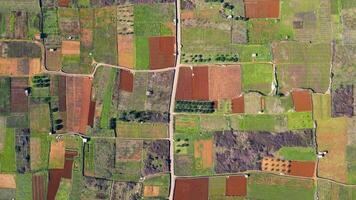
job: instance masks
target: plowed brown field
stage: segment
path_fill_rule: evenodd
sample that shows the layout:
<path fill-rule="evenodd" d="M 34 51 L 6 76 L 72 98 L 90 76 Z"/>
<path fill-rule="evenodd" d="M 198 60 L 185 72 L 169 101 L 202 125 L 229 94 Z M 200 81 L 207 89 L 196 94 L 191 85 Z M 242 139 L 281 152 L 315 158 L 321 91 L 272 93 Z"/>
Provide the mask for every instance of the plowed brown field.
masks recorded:
<path fill-rule="evenodd" d="M 208 200 L 209 180 L 208 178 L 183 178 L 181 179 L 176 179 L 176 182 L 174 190 L 174 200 Z"/>
<path fill-rule="evenodd" d="M 32 178 L 32 186 L 33 200 L 45 200 L 45 184 L 44 177 L 39 175 L 33 175 Z"/>
<path fill-rule="evenodd" d="M 232 113 L 244 113 L 244 96 L 243 96 L 236 98 L 232 99 Z"/>
<path fill-rule="evenodd" d="M 179 71 L 178 82 L 176 94 L 176 100 L 191 100 L 192 98 L 192 72 L 191 68 L 183 67 L 179 69 Z"/>
<path fill-rule="evenodd" d="M 207 67 L 195 67 L 193 68 L 192 85 L 192 99 L 197 100 L 209 100 L 209 68 Z"/>
<path fill-rule="evenodd" d="M 129 92 L 133 92 L 133 84 L 134 78 L 132 73 L 128 71 L 124 70 L 120 70 L 120 76 L 119 89 Z"/>
<path fill-rule="evenodd" d="M 210 100 L 229 99 L 235 98 L 239 96 L 241 93 L 241 69 L 240 65 L 230 65 L 225 67 L 221 67 L 217 66 L 209 68 L 209 96 Z"/>
<path fill-rule="evenodd" d="M 305 91 L 293 91 L 292 93 L 292 97 L 295 109 L 298 112 L 308 111 L 312 111 L 312 99 L 311 94 L 309 91 L 303 90 Z"/>
<path fill-rule="evenodd" d="M 132 69 L 134 67 L 135 61 L 135 56 L 134 41 L 133 34 L 129 34 L 131 35 L 119 35 L 117 36 L 118 48 L 118 62 L 120 66 L 122 66 L 127 67 Z"/>
<path fill-rule="evenodd" d="M 91 95 L 92 79 L 88 77 L 67 77 L 66 84 L 66 91 L 67 113 L 67 119 L 66 125 L 68 131 L 77 132 L 84 134 L 86 130 L 88 122 L 89 110 L 91 99 Z"/>
<path fill-rule="evenodd" d="M 149 39 L 150 65 L 150 69 L 161 69 L 165 68 L 174 67 L 175 61 L 175 54 L 174 56 L 175 50 L 175 37 L 173 36 L 166 36 L 162 37 L 150 37 Z"/>
<path fill-rule="evenodd" d="M 80 53 L 80 42 L 78 41 L 73 41 L 69 40 L 71 41 L 62 41 L 62 45 L 61 50 L 63 55 L 79 55 Z"/>
<path fill-rule="evenodd" d="M 226 195 L 229 196 L 246 196 L 247 194 L 247 179 L 243 176 L 229 176 L 226 180 Z"/>
<path fill-rule="evenodd" d="M 11 81 L 11 112 L 20 113 L 29 111 L 28 110 L 28 96 L 26 96 L 25 91 L 25 89 L 29 86 L 27 78 L 12 78 Z"/>
<path fill-rule="evenodd" d="M 244 0 L 245 6 L 245 14 L 247 18 L 278 18 L 279 16 L 280 4 L 280 0 Z"/>
<path fill-rule="evenodd" d="M 311 162 L 295 161 L 291 161 L 290 164 L 291 164 L 290 169 L 290 175 L 306 177 L 314 177 L 315 173 L 315 162 Z"/>

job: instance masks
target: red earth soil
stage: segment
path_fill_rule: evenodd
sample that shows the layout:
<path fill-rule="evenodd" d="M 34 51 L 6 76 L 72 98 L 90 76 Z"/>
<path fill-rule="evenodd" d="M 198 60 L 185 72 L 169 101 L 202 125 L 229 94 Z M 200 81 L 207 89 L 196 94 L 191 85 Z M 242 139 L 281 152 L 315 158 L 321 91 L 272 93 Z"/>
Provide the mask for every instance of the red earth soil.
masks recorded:
<path fill-rule="evenodd" d="M 60 76 L 59 79 L 58 87 L 59 103 L 59 112 L 65 112 L 66 110 L 66 77 L 64 76 Z"/>
<path fill-rule="evenodd" d="M 246 196 L 247 194 L 247 179 L 243 176 L 229 176 L 226 180 L 226 196 Z"/>
<path fill-rule="evenodd" d="M 192 87 L 192 99 L 195 100 L 209 100 L 209 68 L 207 67 L 195 67 L 193 68 Z"/>
<path fill-rule="evenodd" d="M 221 66 L 213 66 L 209 67 L 209 96 L 210 100 L 229 99 L 235 98 L 241 95 L 241 69 L 240 65 L 227 65 L 223 67 Z"/>
<path fill-rule="evenodd" d="M 68 7 L 69 5 L 69 0 L 59 0 L 58 3 L 59 7 Z"/>
<path fill-rule="evenodd" d="M 280 1 L 278 0 L 244 0 L 245 6 L 245 14 L 247 18 L 278 18 L 279 16 L 280 5 Z"/>
<path fill-rule="evenodd" d="M 33 200 L 45 200 L 45 186 L 44 177 L 39 175 L 33 175 L 32 178 L 32 186 Z"/>
<path fill-rule="evenodd" d="M 312 111 L 312 99 L 311 94 L 309 91 L 305 90 L 303 91 L 293 91 L 292 94 L 293 103 L 296 111 L 299 112 L 308 111 Z"/>
<path fill-rule="evenodd" d="M 134 78 L 132 73 L 126 70 L 120 70 L 120 76 L 119 89 L 129 92 L 133 92 L 133 84 Z"/>
<path fill-rule="evenodd" d="M 182 179 L 176 179 L 176 182 L 174 190 L 174 200 L 208 200 L 209 180 L 208 178 L 199 178 L 189 179 L 186 178 Z"/>
<path fill-rule="evenodd" d="M 192 72 L 191 68 L 183 67 L 179 69 L 179 71 L 178 82 L 176 94 L 176 100 L 192 100 Z"/>
<path fill-rule="evenodd" d="M 60 185 L 61 177 L 71 179 L 72 175 L 72 169 L 73 165 L 74 157 L 78 155 L 77 152 L 71 151 L 66 151 L 65 154 L 65 159 L 64 168 L 62 169 L 50 169 L 49 172 L 48 190 L 47 195 L 47 200 L 55 200 L 55 197 L 57 192 Z"/>
<path fill-rule="evenodd" d="M 290 172 L 289 174 L 291 175 L 305 177 L 313 177 L 315 173 L 315 162 L 296 161 L 295 161 L 291 161 Z"/>
<path fill-rule="evenodd" d="M 232 99 L 232 113 L 244 113 L 244 96 L 240 96 L 240 97 Z"/>
<path fill-rule="evenodd" d="M 93 127 L 94 123 L 95 111 L 96 106 L 96 102 L 91 101 L 90 104 L 88 119 L 88 125 L 92 127 Z"/>
<path fill-rule="evenodd" d="M 175 63 L 175 54 L 174 56 L 175 50 L 175 37 L 173 36 L 166 36 L 164 37 L 150 37 L 149 40 L 150 63 L 150 65 L 149 63 L 150 69 L 160 69 L 165 68 L 174 67 Z"/>
<path fill-rule="evenodd" d="M 67 114 L 67 118 L 66 122 L 67 131 L 78 132 L 84 134 L 86 130 L 88 122 L 89 110 L 91 99 L 91 95 L 92 79 L 88 77 L 67 77 L 66 84 L 66 90 Z"/>
<path fill-rule="evenodd" d="M 11 112 L 20 113 L 29 111 L 28 110 L 28 98 L 25 93 L 25 89 L 29 86 L 28 83 L 28 79 L 26 78 L 12 78 L 11 81 Z"/>

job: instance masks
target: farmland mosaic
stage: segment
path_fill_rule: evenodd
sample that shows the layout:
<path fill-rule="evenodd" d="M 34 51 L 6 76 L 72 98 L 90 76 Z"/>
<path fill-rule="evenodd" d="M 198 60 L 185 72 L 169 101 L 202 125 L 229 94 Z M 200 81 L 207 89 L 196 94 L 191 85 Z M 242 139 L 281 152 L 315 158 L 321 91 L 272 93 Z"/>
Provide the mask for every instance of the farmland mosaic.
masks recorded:
<path fill-rule="evenodd" d="M 356 200 L 356 80 L 356 0 L 40 0 L 0 0 L 0 200 L 85 200 L 98 199 L 117 200 L 158 199 L 181 200 L 310 200 Z"/>

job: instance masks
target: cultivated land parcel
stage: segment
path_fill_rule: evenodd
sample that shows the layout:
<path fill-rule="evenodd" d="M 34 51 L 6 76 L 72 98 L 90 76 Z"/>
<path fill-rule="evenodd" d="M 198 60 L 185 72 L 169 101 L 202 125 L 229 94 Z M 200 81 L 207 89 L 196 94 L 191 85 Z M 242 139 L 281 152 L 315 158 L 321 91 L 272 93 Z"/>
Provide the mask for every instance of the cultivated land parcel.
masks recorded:
<path fill-rule="evenodd" d="M 0 199 L 66 200 L 91 199 L 173 199 L 178 200 L 217 199 L 326 199 L 352 200 L 356 198 L 356 128 L 354 87 L 356 70 L 356 3 L 351 0 L 185 0 L 145 1 L 53 0 L 0 0 Z"/>

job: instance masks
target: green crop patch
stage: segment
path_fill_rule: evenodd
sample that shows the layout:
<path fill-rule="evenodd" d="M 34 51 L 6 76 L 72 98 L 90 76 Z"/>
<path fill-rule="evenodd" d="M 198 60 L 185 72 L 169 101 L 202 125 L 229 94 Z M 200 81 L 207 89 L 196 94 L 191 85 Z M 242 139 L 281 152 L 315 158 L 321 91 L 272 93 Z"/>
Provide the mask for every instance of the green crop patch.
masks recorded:
<path fill-rule="evenodd" d="M 60 32 L 58 20 L 58 13 L 57 9 L 49 9 L 49 8 L 43 10 L 43 19 L 44 17 L 43 26 L 43 32 L 48 35 L 51 36 L 55 36 L 60 34 Z"/>
<path fill-rule="evenodd" d="M 115 83 L 117 72 L 118 71 L 114 68 L 113 67 L 110 71 L 109 78 L 105 81 L 107 81 L 107 85 L 105 89 L 104 90 L 103 102 L 101 115 L 100 122 L 100 126 L 103 128 L 109 128 L 110 126 L 109 121 L 110 123 L 110 114 L 112 102 L 112 98 L 114 90 Z"/>
<path fill-rule="evenodd" d="M 127 138 L 165 138 L 167 137 L 168 125 L 164 123 L 148 123 L 128 122 L 124 122 L 118 121 L 117 124 L 118 137 Z"/>
<path fill-rule="evenodd" d="M 65 200 L 69 199 L 69 195 L 71 190 L 71 181 L 67 179 L 61 179 L 60 183 L 55 199 L 58 200 Z"/>
<path fill-rule="evenodd" d="M 288 119 L 288 129 L 293 130 L 299 129 L 303 129 L 314 128 L 314 123 L 311 112 L 289 112 L 287 113 Z"/>
<path fill-rule="evenodd" d="M 325 120 L 330 119 L 331 115 L 331 96 L 327 94 L 323 95 L 324 94 L 314 94 L 312 95 L 313 107 L 313 118 L 318 121 L 319 120 Z"/>
<path fill-rule="evenodd" d="M 116 21 L 112 19 L 116 19 L 116 7 L 106 7 L 104 8 L 99 8 L 95 9 L 95 24 L 93 46 L 94 49 L 93 54 L 96 61 L 116 65 L 117 63 L 117 46 Z"/>
<path fill-rule="evenodd" d="M 0 171 L 3 172 L 12 172 L 16 171 L 16 162 L 15 143 L 15 129 L 10 128 L 6 128 L 4 144 L 3 143 L 4 146 L 2 151 L 0 154 Z"/>
<path fill-rule="evenodd" d="M 312 180 L 294 178 L 290 178 L 281 176 L 274 175 L 260 174 L 251 174 L 251 176 L 248 180 L 248 184 L 247 188 L 248 190 L 247 194 L 249 199 L 255 199 L 276 200 L 280 200 L 285 199 L 287 195 L 289 199 L 293 200 L 306 199 L 314 199 L 314 191 L 315 189 Z"/>
<path fill-rule="evenodd" d="M 314 148 L 300 147 L 283 147 L 276 153 L 284 159 L 287 160 L 310 161 L 314 161 L 316 158 L 316 151 Z"/>
<path fill-rule="evenodd" d="M 0 77 L 0 111 L 0 115 L 6 115 L 10 113 L 10 78 L 8 77 Z"/>
<path fill-rule="evenodd" d="M 199 133 L 200 131 L 200 119 L 199 115 L 176 115 L 175 118 L 175 132 L 178 133 Z"/>
<path fill-rule="evenodd" d="M 256 114 L 256 115 L 251 114 L 247 114 L 249 115 L 232 115 L 230 116 L 231 124 L 232 129 L 236 130 L 251 131 L 274 131 L 277 124 L 277 119 L 278 121 L 279 117 L 278 115 Z"/>
<path fill-rule="evenodd" d="M 217 176 L 219 177 L 209 177 L 209 199 L 215 200 L 223 198 L 225 196 L 226 188 L 226 177 L 222 176 Z"/>
<path fill-rule="evenodd" d="M 30 106 L 30 127 L 32 131 L 41 132 L 45 132 L 45 133 L 49 132 L 51 128 L 50 119 L 50 114 L 49 105 L 47 104 L 35 104 Z"/>
<path fill-rule="evenodd" d="M 268 64 L 243 64 L 242 67 L 242 76 L 243 80 L 242 83 L 243 89 L 245 92 L 252 91 L 257 91 L 261 92 L 265 94 L 269 94 L 271 91 L 272 84 L 273 80 L 273 69 L 272 65 Z"/>

